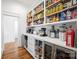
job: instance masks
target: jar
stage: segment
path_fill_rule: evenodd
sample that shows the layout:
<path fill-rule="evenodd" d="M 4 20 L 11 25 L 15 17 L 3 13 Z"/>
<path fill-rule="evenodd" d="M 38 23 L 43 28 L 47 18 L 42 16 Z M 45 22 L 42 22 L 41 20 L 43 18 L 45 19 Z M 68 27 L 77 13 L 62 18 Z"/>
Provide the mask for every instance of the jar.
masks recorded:
<path fill-rule="evenodd" d="M 64 6 L 61 2 L 59 5 L 59 11 L 64 9 Z"/>
<path fill-rule="evenodd" d="M 52 13 L 55 13 L 56 11 L 55 5 L 52 9 Z"/>
<path fill-rule="evenodd" d="M 53 16 L 52 21 L 55 22 L 56 20 L 56 16 Z"/>
<path fill-rule="evenodd" d="M 57 5 L 56 8 L 56 12 L 60 11 L 59 10 L 59 5 Z"/>

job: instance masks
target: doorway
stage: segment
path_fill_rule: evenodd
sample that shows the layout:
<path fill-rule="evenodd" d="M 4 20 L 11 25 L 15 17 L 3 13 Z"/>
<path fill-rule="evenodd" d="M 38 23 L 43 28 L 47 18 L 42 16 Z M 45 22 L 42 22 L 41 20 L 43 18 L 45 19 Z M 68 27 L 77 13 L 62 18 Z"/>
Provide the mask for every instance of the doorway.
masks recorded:
<path fill-rule="evenodd" d="M 3 14 L 3 20 L 2 18 L 3 22 L 3 27 L 4 39 L 4 44 L 10 43 L 11 42 L 15 42 L 15 41 L 18 36 L 18 17 L 13 16 L 11 15 Z"/>

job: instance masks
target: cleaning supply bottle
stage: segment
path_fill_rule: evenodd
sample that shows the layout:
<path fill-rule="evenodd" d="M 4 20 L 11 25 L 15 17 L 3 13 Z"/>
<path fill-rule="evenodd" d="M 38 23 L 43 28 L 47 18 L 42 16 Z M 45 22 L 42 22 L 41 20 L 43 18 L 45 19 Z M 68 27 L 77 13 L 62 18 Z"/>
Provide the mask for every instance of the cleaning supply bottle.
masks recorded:
<path fill-rule="evenodd" d="M 66 45 L 72 47 L 74 47 L 74 45 L 75 33 L 74 28 L 73 30 L 72 25 L 70 25 L 66 32 Z"/>

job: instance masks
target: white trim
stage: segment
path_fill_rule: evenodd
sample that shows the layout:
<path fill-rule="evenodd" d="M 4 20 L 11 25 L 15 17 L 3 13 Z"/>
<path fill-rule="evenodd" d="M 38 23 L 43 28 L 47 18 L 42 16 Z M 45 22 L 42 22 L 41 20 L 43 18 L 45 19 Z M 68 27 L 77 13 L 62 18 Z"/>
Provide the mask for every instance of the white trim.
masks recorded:
<path fill-rule="evenodd" d="M 20 17 L 21 16 L 17 13 L 7 11 L 3 10 L 2 11 L 3 16 L 4 15 L 16 17 Z"/>

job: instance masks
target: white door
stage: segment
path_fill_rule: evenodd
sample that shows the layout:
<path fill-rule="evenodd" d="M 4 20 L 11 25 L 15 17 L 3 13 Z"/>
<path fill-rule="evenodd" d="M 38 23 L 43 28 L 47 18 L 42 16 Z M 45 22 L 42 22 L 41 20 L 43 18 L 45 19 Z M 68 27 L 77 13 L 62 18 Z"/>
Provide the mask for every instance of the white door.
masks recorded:
<path fill-rule="evenodd" d="M 13 16 L 5 15 L 3 15 L 3 19 L 4 27 L 4 44 L 7 43 L 11 42 L 15 42 L 16 37 L 17 39 L 18 33 L 18 18 Z"/>

